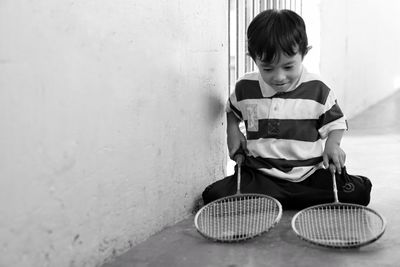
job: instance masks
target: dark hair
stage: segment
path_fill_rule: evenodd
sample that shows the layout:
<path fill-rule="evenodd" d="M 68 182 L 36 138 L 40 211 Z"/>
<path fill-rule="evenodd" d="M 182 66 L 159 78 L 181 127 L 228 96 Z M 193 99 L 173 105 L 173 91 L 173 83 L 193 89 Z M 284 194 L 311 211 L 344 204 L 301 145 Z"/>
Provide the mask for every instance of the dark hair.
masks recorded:
<path fill-rule="evenodd" d="M 259 13 L 252 21 L 249 26 L 247 31 L 248 51 L 250 56 L 255 60 L 258 58 L 263 62 L 270 63 L 279 58 L 280 54 L 283 53 L 288 56 L 293 56 L 298 52 L 304 57 L 309 50 L 305 24 L 302 18 L 294 12 L 290 10 L 279 10 L 271 9 Z"/>

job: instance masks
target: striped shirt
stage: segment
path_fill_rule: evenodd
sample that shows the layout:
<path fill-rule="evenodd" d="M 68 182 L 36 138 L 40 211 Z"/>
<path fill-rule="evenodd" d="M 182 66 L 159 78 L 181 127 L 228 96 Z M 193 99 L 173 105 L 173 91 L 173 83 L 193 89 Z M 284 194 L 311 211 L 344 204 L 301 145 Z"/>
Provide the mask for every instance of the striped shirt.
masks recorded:
<path fill-rule="evenodd" d="M 334 92 L 320 80 L 318 76 L 307 72 L 304 67 L 298 83 L 289 91 L 282 93 L 277 93 L 263 81 L 259 72 L 246 73 L 236 84 L 234 92 L 230 96 L 226 108 L 226 112 L 233 112 L 240 120 L 244 121 L 246 129 L 247 146 L 249 153 L 246 161 L 246 165 L 271 176 L 295 182 L 303 181 L 316 170 L 322 167 L 322 156 L 326 139 L 330 131 L 340 129 L 347 129 L 347 123 L 345 117 L 337 103 Z"/>

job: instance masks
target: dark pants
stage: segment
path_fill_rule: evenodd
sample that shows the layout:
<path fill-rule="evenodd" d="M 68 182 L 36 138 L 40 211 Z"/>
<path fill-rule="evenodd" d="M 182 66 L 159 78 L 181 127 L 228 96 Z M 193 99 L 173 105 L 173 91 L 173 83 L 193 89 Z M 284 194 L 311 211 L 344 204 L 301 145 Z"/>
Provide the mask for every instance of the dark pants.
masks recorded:
<path fill-rule="evenodd" d="M 241 193 L 254 193 L 265 194 L 275 198 L 280 201 L 284 209 L 301 209 L 310 206 L 325 203 L 330 203 L 334 202 L 332 175 L 328 169 L 320 169 L 316 171 L 309 177 L 301 182 L 292 182 L 268 176 L 258 171 L 242 165 L 241 170 Z M 336 177 L 339 201 L 345 203 L 353 203 L 367 206 L 370 200 L 371 184 L 369 179 L 363 176 L 349 175 L 344 167 L 341 175 L 336 174 Z M 237 168 L 235 168 L 235 174 L 218 181 L 208 186 L 202 194 L 204 205 L 219 198 L 235 194 L 237 186 Z"/>

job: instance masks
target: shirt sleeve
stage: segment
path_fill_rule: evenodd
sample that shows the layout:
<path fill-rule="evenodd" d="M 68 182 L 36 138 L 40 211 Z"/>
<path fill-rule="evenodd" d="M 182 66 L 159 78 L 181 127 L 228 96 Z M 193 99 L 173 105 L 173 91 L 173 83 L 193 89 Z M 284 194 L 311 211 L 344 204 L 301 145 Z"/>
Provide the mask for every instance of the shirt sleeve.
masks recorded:
<path fill-rule="evenodd" d="M 322 139 L 325 139 L 331 131 L 336 130 L 348 130 L 347 122 L 346 118 L 339 106 L 337 102 L 336 96 L 332 90 L 330 90 L 324 106 L 323 114 L 319 118 L 319 127 L 318 131 Z"/>
<path fill-rule="evenodd" d="M 226 108 L 225 109 L 227 113 L 232 112 L 233 112 L 238 119 L 243 120 L 242 111 L 241 113 L 240 109 L 236 96 L 236 91 L 234 90 L 231 94 L 226 104 Z"/>

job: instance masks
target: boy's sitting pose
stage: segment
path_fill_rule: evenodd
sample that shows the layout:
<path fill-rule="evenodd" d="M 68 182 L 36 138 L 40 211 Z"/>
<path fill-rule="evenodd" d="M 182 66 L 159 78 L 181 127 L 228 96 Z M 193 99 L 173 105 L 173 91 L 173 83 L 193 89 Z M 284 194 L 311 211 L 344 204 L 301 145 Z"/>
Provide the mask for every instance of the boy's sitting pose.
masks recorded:
<path fill-rule="evenodd" d="M 337 102 L 334 92 L 315 75 L 308 73 L 301 63 L 309 49 L 304 20 L 292 10 L 267 10 L 256 16 L 248 27 L 247 35 L 248 41 L 248 51 L 260 71 L 246 74 L 239 80 L 227 103 L 227 140 L 230 157 L 234 159 L 237 151 L 245 151 L 246 157 L 242 170 L 241 192 L 246 193 L 257 193 L 269 195 L 279 200 L 285 208 L 297 209 L 323 203 L 333 202 L 332 176 L 331 172 L 336 172 L 339 201 L 367 205 L 370 199 L 371 183 L 366 177 L 347 174 L 345 167 L 345 154 L 340 145 L 343 133 L 347 128 L 347 122 Z M 236 173 L 212 184 L 205 189 L 202 196 L 205 204 L 222 197 L 236 193 Z M 239 124 L 243 120 L 245 125 L 246 138 L 239 128 Z"/>

